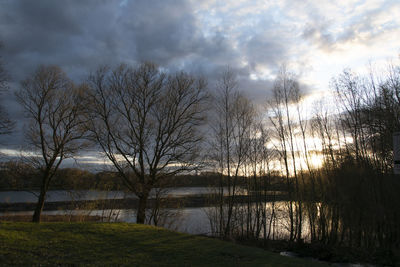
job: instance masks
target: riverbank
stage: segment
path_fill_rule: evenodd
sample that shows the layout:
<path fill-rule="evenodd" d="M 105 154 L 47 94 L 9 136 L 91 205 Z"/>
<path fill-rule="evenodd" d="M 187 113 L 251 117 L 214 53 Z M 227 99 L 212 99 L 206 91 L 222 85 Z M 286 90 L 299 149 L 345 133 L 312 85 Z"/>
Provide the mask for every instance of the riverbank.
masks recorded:
<path fill-rule="evenodd" d="M 40 224 L 28 223 L 11 223 L 1 222 L 0 227 L 0 262 L 5 265 L 39 265 L 44 266 L 67 265 L 121 265 L 144 266 L 275 266 L 325 266 L 321 263 L 308 260 L 285 257 L 257 248 L 244 246 L 209 238 L 173 232 L 166 229 L 143 225 L 120 223 L 44 223 Z"/>

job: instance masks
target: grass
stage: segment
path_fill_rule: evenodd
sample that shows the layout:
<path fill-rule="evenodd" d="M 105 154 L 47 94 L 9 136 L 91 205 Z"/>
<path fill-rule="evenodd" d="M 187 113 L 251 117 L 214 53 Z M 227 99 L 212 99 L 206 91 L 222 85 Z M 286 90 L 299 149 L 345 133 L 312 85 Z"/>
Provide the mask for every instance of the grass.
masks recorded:
<path fill-rule="evenodd" d="M 321 266 L 321 264 L 310 260 L 285 257 L 257 248 L 244 246 L 209 238 L 173 232 L 165 229 L 144 225 L 121 223 L 43 223 L 39 224 L 15 222 L 0 222 L 0 265 L 91 265 L 95 266 L 102 265 L 155 266 Z"/>
<path fill-rule="evenodd" d="M 90 221 L 93 222 L 97 222 L 101 220 L 101 216 L 79 215 L 41 215 L 41 221 L 44 222 L 86 222 Z M 31 222 L 32 220 L 32 215 L 1 215 L 0 219 L 1 221 L 20 222 Z"/>

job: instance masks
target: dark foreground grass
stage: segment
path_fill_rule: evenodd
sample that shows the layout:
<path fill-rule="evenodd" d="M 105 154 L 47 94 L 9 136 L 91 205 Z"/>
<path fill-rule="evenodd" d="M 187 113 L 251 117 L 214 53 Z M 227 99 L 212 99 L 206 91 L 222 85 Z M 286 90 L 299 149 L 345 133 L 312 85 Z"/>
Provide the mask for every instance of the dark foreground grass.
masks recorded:
<path fill-rule="evenodd" d="M 178 233 L 151 226 L 121 223 L 44 223 L 40 224 L 1 222 L 0 227 L 0 265 L 108 265 L 151 266 L 321 266 L 320 264 L 307 260 L 284 257 L 258 248 L 242 246 L 214 239 Z"/>

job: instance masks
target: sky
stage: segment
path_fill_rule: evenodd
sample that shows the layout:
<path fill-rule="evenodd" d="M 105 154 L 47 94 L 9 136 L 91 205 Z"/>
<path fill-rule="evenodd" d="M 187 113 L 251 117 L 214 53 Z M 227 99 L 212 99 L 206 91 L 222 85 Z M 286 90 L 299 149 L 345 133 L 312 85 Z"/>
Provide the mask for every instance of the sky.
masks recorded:
<path fill-rule="evenodd" d="M 113 66 L 121 63 L 136 64 L 145 61 L 153 61 L 167 71 L 182 70 L 207 77 L 211 88 L 220 74 L 228 66 L 236 72 L 241 89 L 252 99 L 261 102 L 267 98 L 279 68 L 283 65 L 295 73 L 308 94 L 318 96 L 328 90 L 330 79 L 347 67 L 356 71 L 363 70 L 370 63 L 381 64 L 400 57 L 400 0 L 345 0 L 341 1 L 321 0 L 282 0 L 278 1 L 244 0 L 227 1 L 209 0 L 73 0 L 66 1 L 42 0 L 0 0 L 0 40 L 3 45 L 0 51 L 4 67 L 10 75 L 10 93 L 2 95 L 2 104 L 9 112 L 12 118 L 18 121 L 16 134 L 0 138 L 2 148 L 15 149 L 22 143 L 23 115 L 12 93 L 18 89 L 20 81 L 29 75 L 41 64 L 57 64 L 73 79 L 78 82 L 83 81 L 91 71 L 104 64 Z"/>

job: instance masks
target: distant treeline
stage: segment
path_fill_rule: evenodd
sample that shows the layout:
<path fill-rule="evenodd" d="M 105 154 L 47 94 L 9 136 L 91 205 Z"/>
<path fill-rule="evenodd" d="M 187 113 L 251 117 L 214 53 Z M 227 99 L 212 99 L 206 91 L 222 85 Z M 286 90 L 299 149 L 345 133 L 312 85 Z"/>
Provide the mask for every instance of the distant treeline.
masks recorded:
<path fill-rule="evenodd" d="M 61 168 L 57 173 L 53 182 L 49 188 L 53 190 L 125 190 L 123 181 L 117 172 L 109 171 L 91 172 L 87 170 L 76 168 Z M 40 171 L 27 164 L 14 161 L 0 163 L 0 190 L 4 191 L 9 190 L 39 190 L 41 181 Z M 220 173 L 210 172 L 202 172 L 198 174 L 182 174 L 168 177 L 162 181 L 164 182 L 158 186 L 163 187 L 199 187 L 220 186 L 221 178 L 223 185 L 228 185 L 228 178 Z M 271 190 L 281 191 L 287 189 L 281 177 L 277 175 L 272 178 Z M 246 185 L 246 177 L 238 177 L 238 185 L 242 186 Z"/>

